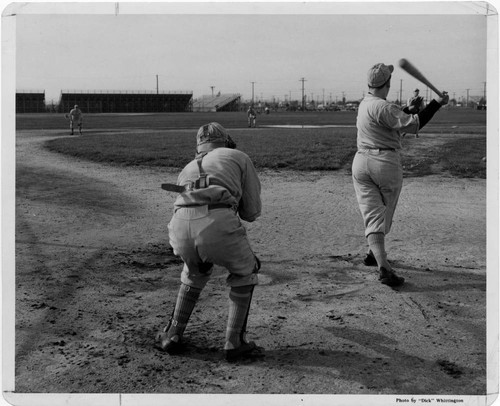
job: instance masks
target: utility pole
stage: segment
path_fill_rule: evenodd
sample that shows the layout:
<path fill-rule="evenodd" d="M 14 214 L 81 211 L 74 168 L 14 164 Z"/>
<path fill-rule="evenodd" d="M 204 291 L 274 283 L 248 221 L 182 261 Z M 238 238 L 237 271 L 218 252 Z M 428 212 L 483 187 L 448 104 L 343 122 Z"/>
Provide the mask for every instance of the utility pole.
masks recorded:
<path fill-rule="evenodd" d="M 325 90 L 323 87 L 323 106 L 325 103 Z"/>
<path fill-rule="evenodd" d="M 252 85 L 252 105 L 253 103 L 253 99 L 254 91 L 253 93 L 254 89 L 255 82 L 250 82 Z"/>
<path fill-rule="evenodd" d="M 216 86 L 210 86 L 212 94 L 212 98 L 214 95 L 214 87 Z"/>
<path fill-rule="evenodd" d="M 402 106 L 402 81 L 404 80 L 400 79 L 400 88 L 399 101 L 399 105 Z"/>
<path fill-rule="evenodd" d="M 466 107 L 468 107 L 469 101 L 469 93 L 470 89 L 466 89 L 467 93 Z"/>
<path fill-rule="evenodd" d="M 305 102 L 304 89 L 304 82 L 306 81 L 305 78 L 301 78 L 300 80 L 302 83 L 302 111 L 306 110 L 305 109 L 305 104 L 304 106 Z"/>
<path fill-rule="evenodd" d="M 158 75 L 156 75 L 156 85 L 157 95 L 159 92 L 158 79 Z"/>
<path fill-rule="evenodd" d="M 484 88 L 483 93 L 483 97 L 485 103 L 486 101 L 486 82 L 483 82 Z"/>

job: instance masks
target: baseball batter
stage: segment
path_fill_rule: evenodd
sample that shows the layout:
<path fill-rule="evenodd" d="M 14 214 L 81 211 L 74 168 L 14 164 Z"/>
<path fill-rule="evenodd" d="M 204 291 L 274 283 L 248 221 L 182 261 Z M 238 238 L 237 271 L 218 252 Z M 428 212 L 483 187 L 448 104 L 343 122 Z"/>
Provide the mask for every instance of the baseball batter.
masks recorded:
<path fill-rule="evenodd" d="M 258 282 L 259 261 L 252 250 L 246 231 L 240 220 L 254 222 L 261 214 L 260 182 L 253 164 L 248 155 L 238 150 L 228 133 L 220 124 L 213 122 L 200 127 L 197 134 L 197 156 L 180 173 L 177 184 L 185 187 L 185 192 L 180 193 L 174 204 L 174 214 L 168 226 L 170 243 L 176 255 L 180 256 L 184 262 L 176 305 L 168 325 L 156 336 L 159 348 L 171 354 L 178 354 L 184 350 L 182 339 L 188 321 L 202 290 L 210 278 L 214 264 L 225 267 L 228 271 L 227 283 L 230 287 L 229 298 L 229 308 L 224 349 L 225 356 L 228 361 L 233 361 L 242 357 L 259 353 L 261 348 L 246 340 L 246 326 L 254 287 Z"/>
<path fill-rule="evenodd" d="M 75 123 L 78 127 L 80 136 L 82 134 L 83 116 L 82 112 L 79 108 L 78 105 L 74 105 L 74 107 L 70 112 L 69 114 L 70 126 L 71 135 L 75 134 L 74 133 L 74 127 Z"/>
<path fill-rule="evenodd" d="M 368 94 L 359 105 L 357 120 L 357 152 L 352 163 L 352 175 L 355 192 L 365 227 L 365 235 L 370 249 L 364 261 L 365 265 L 377 265 L 379 270 L 379 281 L 391 287 L 403 285 L 405 279 L 397 275 L 388 262 L 385 247 L 385 236 L 390 232 L 394 213 L 402 187 L 403 173 L 400 156 L 402 131 L 415 134 L 428 123 L 441 106 L 448 103 L 449 98 L 444 91 L 443 97 L 432 101 L 417 114 L 407 114 L 398 106 L 386 100 L 390 88 L 393 66 L 380 63 L 373 66 L 368 72 Z"/>

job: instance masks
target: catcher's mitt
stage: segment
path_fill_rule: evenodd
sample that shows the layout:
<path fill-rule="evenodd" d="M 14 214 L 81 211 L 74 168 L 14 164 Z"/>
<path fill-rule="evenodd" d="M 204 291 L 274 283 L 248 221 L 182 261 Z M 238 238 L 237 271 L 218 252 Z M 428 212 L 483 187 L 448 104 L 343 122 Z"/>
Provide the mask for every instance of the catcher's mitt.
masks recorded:
<path fill-rule="evenodd" d="M 69 119 L 69 114 L 67 113 L 63 116 L 67 119 Z"/>

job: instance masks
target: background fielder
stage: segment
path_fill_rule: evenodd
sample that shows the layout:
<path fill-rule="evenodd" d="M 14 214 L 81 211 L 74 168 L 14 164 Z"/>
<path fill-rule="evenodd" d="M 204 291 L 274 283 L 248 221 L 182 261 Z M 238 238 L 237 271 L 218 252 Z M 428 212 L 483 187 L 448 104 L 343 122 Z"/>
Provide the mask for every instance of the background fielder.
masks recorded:
<path fill-rule="evenodd" d="M 247 111 L 248 123 L 248 127 L 255 127 L 256 125 L 256 113 L 253 105 L 251 105 Z"/>
<path fill-rule="evenodd" d="M 425 106 L 424 100 L 422 96 L 419 95 L 419 90 L 418 88 L 414 90 L 414 92 L 413 96 L 408 99 L 406 107 L 404 109 L 405 112 L 411 114 L 418 114 Z"/>
<path fill-rule="evenodd" d="M 74 127 L 75 123 L 78 127 L 80 136 L 82 134 L 83 116 L 82 112 L 76 104 L 73 109 L 70 112 L 68 117 L 70 121 L 70 127 L 71 135 L 75 134 L 74 133 Z"/>

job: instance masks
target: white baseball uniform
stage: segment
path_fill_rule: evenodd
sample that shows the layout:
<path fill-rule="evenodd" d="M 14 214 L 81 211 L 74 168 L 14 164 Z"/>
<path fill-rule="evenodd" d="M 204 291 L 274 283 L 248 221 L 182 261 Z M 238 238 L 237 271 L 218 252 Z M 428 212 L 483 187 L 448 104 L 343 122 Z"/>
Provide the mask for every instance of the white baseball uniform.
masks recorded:
<path fill-rule="evenodd" d="M 216 264 L 224 267 L 230 272 L 226 282 L 232 287 L 258 284 L 258 262 L 248 240 L 245 227 L 241 224 L 240 218 L 251 223 L 261 215 L 260 183 L 252 161 L 244 152 L 234 149 L 220 147 L 205 154 L 201 162 L 203 172 L 208 175 L 208 187 L 190 190 L 180 194 L 174 204 L 175 212 L 168 226 L 170 242 L 175 254 L 180 256 L 185 263 L 181 276 L 182 283 L 202 289 L 211 276 L 211 267 L 206 264 Z M 185 185 L 196 181 L 200 174 L 199 162 L 195 159 L 184 168 L 178 178 L 177 185 Z"/>
<path fill-rule="evenodd" d="M 78 108 L 74 108 L 70 111 L 69 115 L 70 123 L 70 129 L 73 134 L 74 125 L 76 124 L 79 128 L 80 126 L 80 133 L 81 131 L 81 127 L 83 123 L 83 116 L 82 111 Z"/>
<path fill-rule="evenodd" d="M 401 141 L 401 131 L 417 134 L 420 126 L 419 116 L 405 113 L 396 105 L 369 93 L 362 101 L 359 106 L 357 118 L 357 152 L 352 163 L 352 177 L 358 203 L 365 224 L 365 237 L 372 233 L 389 233 L 394 213 L 402 187 L 403 177 L 403 170 L 400 157 Z"/>

